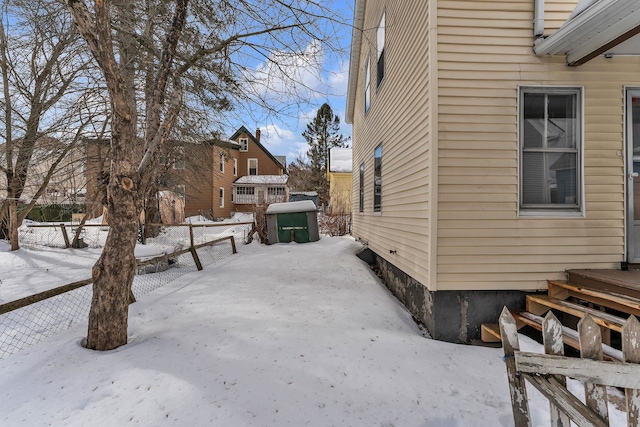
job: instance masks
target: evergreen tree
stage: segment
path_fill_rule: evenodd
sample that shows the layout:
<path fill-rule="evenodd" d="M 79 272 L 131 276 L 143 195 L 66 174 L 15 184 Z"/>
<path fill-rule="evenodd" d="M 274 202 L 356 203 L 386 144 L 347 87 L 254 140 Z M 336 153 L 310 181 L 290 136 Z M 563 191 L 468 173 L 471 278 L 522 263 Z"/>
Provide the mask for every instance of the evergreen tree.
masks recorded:
<path fill-rule="evenodd" d="M 307 124 L 307 128 L 302 134 L 309 146 L 307 153 L 310 165 L 311 173 L 311 183 L 313 187 L 318 193 L 319 203 L 324 204 L 328 203 L 329 190 L 327 180 L 327 172 L 329 164 L 329 152 L 331 148 L 338 147 L 345 147 L 345 137 L 339 133 L 340 127 L 340 120 L 338 116 L 334 114 L 329 104 L 325 102 L 318 110 L 316 116 L 313 121 Z"/>

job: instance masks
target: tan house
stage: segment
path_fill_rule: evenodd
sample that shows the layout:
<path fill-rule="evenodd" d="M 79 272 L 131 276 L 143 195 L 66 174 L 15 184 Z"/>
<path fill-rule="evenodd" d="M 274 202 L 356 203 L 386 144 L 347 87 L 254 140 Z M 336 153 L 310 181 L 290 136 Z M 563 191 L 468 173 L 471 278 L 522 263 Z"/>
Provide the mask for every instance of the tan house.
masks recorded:
<path fill-rule="evenodd" d="M 567 269 L 619 269 L 640 261 L 640 212 L 635 184 L 640 184 L 640 63 L 639 53 L 640 11 L 637 0 L 542 0 L 450 1 L 356 0 L 346 117 L 353 126 L 354 208 L 353 235 L 365 243 L 393 291 L 439 340 L 467 342 L 478 337 L 481 322 L 494 322 L 502 306 L 520 307 L 524 301 L 523 292 L 546 289 L 547 279 L 562 279 Z"/>
<path fill-rule="evenodd" d="M 352 152 L 351 148 L 331 148 L 329 155 L 329 166 L 327 172 L 327 177 L 330 187 L 329 189 L 330 199 L 329 207 L 332 214 L 351 214 L 351 207 L 352 199 L 351 195 L 352 191 Z"/>

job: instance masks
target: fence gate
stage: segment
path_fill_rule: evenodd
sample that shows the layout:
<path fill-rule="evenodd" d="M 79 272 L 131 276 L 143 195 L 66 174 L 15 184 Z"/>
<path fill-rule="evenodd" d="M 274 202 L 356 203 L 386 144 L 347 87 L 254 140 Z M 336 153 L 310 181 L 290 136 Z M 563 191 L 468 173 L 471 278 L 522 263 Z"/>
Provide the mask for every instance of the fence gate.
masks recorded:
<path fill-rule="evenodd" d="M 546 316 L 543 325 L 543 335 L 545 354 L 521 352 L 519 348 L 516 321 L 505 306 L 500 317 L 500 328 L 511 398 L 515 427 L 531 426 L 531 421 L 525 385 L 525 379 L 550 401 L 551 426 L 570 427 L 570 421 L 580 426 L 609 427 L 607 408 L 608 403 L 606 386 L 624 388 L 627 408 L 627 427 L 640 427 L 640 324 L 634 316 L 630 316 L 622 328 L 622 344 L 623 362 L 602 360 L 602 342 L 600 328 L 589 315 L 581 319 L 578 328 L 581 358 L 563 356 L 564 343 L 562 336 L 562 325 L 550 311 Z M 566 376 L 583 382 L 585 387 L 585 403 L 583 403 L 566 388 Z"/>

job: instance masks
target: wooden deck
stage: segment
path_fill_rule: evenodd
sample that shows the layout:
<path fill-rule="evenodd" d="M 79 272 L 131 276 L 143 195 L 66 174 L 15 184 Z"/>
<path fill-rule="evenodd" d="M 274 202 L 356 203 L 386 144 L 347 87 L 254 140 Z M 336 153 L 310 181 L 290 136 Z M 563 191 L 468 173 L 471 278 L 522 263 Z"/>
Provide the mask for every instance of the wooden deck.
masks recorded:
<path fill-rule="evenodd" d="M 640 298 L 640 270 L 629 270 L 625 271 L 619 270 L 568 270 L 567 273 L 568 282 L 574 285 L 592 289 L 601 290 L 617 294 L 630 296 L 636 298 Z"/>
<path fill-rule="evenodd" d="M 526 312 L 513 313 L 518 329 L 526 325 L 538 330 L 542 330 L 543 316 L 550 310 L 554 311 L 561 320 L 566 321 L 571 327 L 565 326 L 563 333 L 565 344 L 579 349 L 575 328 L 579 320 L 588 315 L 601 327 L 603 348 L 606 357 L 612 360 L 620 359 L 619 348 L 611 348 L 611 331 L 620 334 L 625 323 L 630 315 L 640 316 L 640 270 L 567 270 L 567 281 L 549 280 L 547 295 L 536 293 L 526 295 Z M 500 340 L 500 331 L 497 325 L 482 324 L 482 340 L 486 342 L 495 342 Z M 615 346 L 619 346 L 618 339 Z"/>

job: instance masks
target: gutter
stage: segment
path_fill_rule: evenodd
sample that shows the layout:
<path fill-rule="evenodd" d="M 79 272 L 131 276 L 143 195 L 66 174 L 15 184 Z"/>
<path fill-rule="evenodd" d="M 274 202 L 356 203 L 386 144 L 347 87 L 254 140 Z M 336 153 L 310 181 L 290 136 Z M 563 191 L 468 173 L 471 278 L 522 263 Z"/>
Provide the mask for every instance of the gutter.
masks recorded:
<path fill-rule="evenodd" d="M 540 37 L 544 35 L 544 18 L 545 0 L 535 0 L 534 21 L 533 19 L 534 33 L 534 37 Z"/>
<path fill-rule="evenodd" d="M 363 31 L 364 12 L 366 4 L 366 0 L 355 0 L 354 15 L 354 19 L 352 29 L 352 36 L 350 57 L 347 92 L 347 97 L 345 119 L 346 123 L 352 124 L 353 120 L 355 105 L 355 98 L 357 81 L 359 69 Z"/>
<path fill-rule="evenodd" d="M 622 5 L 622 8 L 627 7 L 630 2 L 623 1 L 616 5 L 616 0 L 600 0 L 566 23 L 552 35 L 544 39 L 538 39 L 534 47 L 535 54 L 540 55 L 567 53 L 574 46 L 576 42 L 585 42 L 584 38 L 585 25 L 592 24 L 587 26 L 592 29 L 596 28 L 598 23 L 612 14 L 616 6 Z"/>

